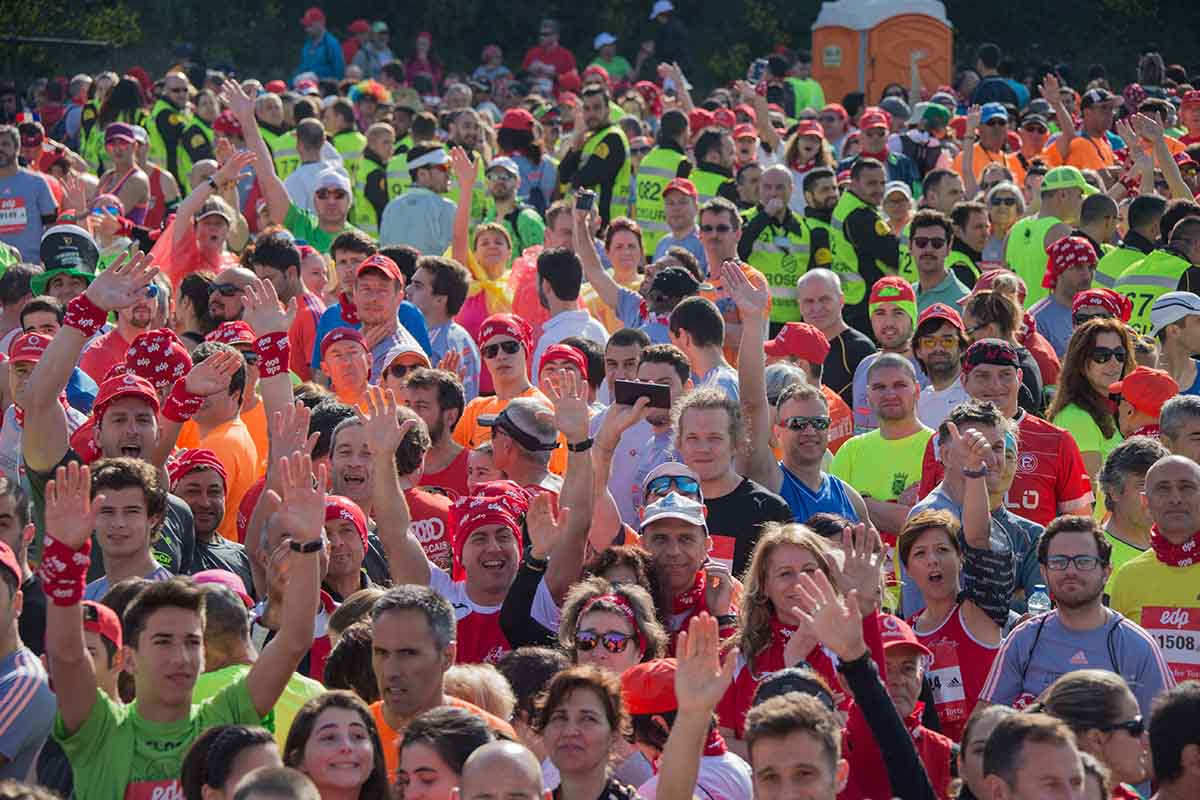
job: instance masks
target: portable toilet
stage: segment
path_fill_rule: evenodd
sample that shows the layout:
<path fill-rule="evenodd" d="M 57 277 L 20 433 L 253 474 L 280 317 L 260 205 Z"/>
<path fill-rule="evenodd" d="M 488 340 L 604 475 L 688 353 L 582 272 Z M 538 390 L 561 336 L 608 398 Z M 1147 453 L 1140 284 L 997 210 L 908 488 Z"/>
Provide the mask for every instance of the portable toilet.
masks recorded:
<path fill-rule="evenodd" d="M 887 84 L 897 83 L 907 88 L 911 86 L 911 59 L 916 53 L 922 88 L 930 89 L 950 82 L 952 74 L 952 31 L 941 0 L 831 0 L 823 3 L 812 30 L 813 77 L 821 84 L 828 101 L 835 102 L 854 90 L 864 92 L 869 104 L 877 102 Z"/>

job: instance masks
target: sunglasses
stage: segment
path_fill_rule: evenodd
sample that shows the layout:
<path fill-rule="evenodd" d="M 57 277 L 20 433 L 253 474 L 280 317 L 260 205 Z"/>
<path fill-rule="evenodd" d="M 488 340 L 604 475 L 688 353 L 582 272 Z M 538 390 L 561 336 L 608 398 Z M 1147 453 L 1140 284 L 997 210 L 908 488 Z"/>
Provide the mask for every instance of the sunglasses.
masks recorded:
<path fill-rule="evenodd" d="M 810 427 L 815 431 L 823 431 L 828 429 L 831 423 L 830 417 L 826 416 L 792 416 L 782 421 L 781 425 L 787 429 L 793 431 L 804 431 Z"/>
<path fill-rule="evenodd" d="M 1048 570 L 1055 571 L 1065 571 L 1070 565 L 1074 565 L 1077 570 L 1086 572 L 1095 570 L 1101 563 L 1097 556 L 1083 554 L 1071 556 L 1060 555 L 1048 557 L 1045 563 Z"/>
<path fill-rule="evenodd" d="M 1046 127 L 1035 124 L 1033 125 L 1029 125 L 1023 126 L 1023 130 L 1029 133 L 1043 135 L 1048 133 L 1048 129 Z"/>
<path fill-rule="evenodd" d="M 1100 727 L 1102 731 L 1123 730 L 1131 736 L 1135 738 L 1140 738 L 1144 733 L 1146 729 L 1146 724 L 1142 716 L 1139 715 L 1129 720 Z"/>
<path fill-rule="evenodd" d="M 403 379 L 408 373 L 417 369 L 419 365 L 411 365 L 397 364 L 392 366 L 387 370 L 387 374 L 396 379 Z"/>
<path fill-rule="evenodd" d="M 840 116 L 829 114 L 831 115 L 822 115 L 818 117 L 818 121 L 824 124 L 836 123 L 842 120 Z"/>
<path fill-rule="evenodd" d="M 239 295 L 242 291 L 240 287 L 229 283 L 215 283 L 210 286 L 209 293 L 219 292 L 223 297 L 233 297 Z"/>
<path fill-rule="evenodd" d="M 488 180 L 499 181 L 513 181 L 517 180 L 517 176 L 512 175 L 511 173 L 505 170 L 495 170 L 487 174 Z"/>
<path fill-rule="evenodd" d="M 995 206 L 1017 206 L 1017 201 L 1016 197 L 1006 196 L 1004 197 L 995 197 L 990 201 L 990 205 Z"/>
<path fill-rule="evenodd" d="M 576 635 L 576 649 L 581 652 L 588 652 L 594 650 L 598 645 L 603 644 L 604 649 L 611 653 L 617 654 L 622 653 L 626 650 L 630 642 L 636 640 L 635 635 L 617 632 L 607 632 L 602 634 L 591 631 L 579 631 Z"/>
<path fill-rule="evenodd" d="M 348 194 L 345 190 L 337 189 L 320 189 L 315 192 L 317 199 L 323 200 L 331 198 L 338 200 L 346 198 Z"/>
<path fill-rule="evenodd" d="M 706 225 L 701 225 L 700 228 L 701 232 L 706 233 L 711 233 L 715 232 L 721 234 L 731 233 L 735 229 L 727 224 L 722 224 L 714 225 L 708 224 Z"/>
<path fill-rule="evenodd" d="M 1007 120 L 1001 119 L 993 119 L 984 124 L 988 127 L 998 127 L 1008 125 Z"/>
<path fill-rule="evenodd" d="M 259 361 L 259 357 L 258 353 L 252 350 L 239 350 L 248 366 L 253 366 L 257 365 Z"/>
<path fill-rule="evenodd" d="M 488 345 L 480 349 L 485 359 L 495 359 L 501 350 L 505 353 L 510 355 L 515 354 L 521 349 L 521 344 L 514 340 L 510 340 L 502 342 Z"/>
<path fill-rule="evenodd" d="M 646 496 L 665 496 L 674 490 L 681 494 L 694 497 L 699 495 L 700 489 L 698 481 L 686 476 L 672 476 L 668 475 L 656 478 L 648 483 L 645 492 Z"/>
<path fill-rule="evenodd" d="M 947 239 L 939 237 L 913 237 L 910 242 L 915 246 L 922 249 L 941 249 L 946 245 Z"/>
<path fill-rule="evenodd" d="M 92 209 L 91 214 L 98 214 L 107 213 L 119 216 L 121 211 L 116 205 L 108 205 L 106 206 L 99 206 Z"/>
<path fill-rule="evenodd" d="M 938 347 L 948 350 L 954 347 L 958 342 L 958 337 L 951 335 L 924 335 L 919 338 L 919 344 L 927 348 Z"/>
<path fill-rule="evenodd" d="M 1116 318 L 1111 313 L 1105 312 L 1099 312 L 1101 313 L 1087 314 L 1077 313 L 1072 316 L 1074 326 L 1079 326 L 1093 319 L 1105 319 Z"/>
<path fill-rule="evenodd" d="M 1091 355 L 1091 360 L 1098 364 L 1103 364 L 1107 363 L 1114 358 L 1120 363 L 1124 364 L 1127 358 L 1127 352 L 1122 348 L 1114 348 L 1096 347 Z"/>

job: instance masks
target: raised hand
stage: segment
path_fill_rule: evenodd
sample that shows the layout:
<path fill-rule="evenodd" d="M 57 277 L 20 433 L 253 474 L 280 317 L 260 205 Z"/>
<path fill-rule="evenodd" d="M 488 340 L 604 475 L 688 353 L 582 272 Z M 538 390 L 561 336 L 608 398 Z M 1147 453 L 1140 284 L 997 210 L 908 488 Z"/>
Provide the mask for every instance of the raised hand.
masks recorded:
<path fill-rule="evenodd" d="M 968 135 L 974 135 L 978 130 L 981 118 L 981 105 L 974 104 L 969 107 L 967 117 L 965 129 Z"/>
<path fill-rule="evenodd" d="M 817 636 L 803 620 L 788 640 L 784 649 L 784 666 L 794 666 L 800 662 L 805 661 L 811 652 L 819 643 Z"/>
<path fill-rule="evenodd" d="M 295 451 L 291 456 L 280 457 L 278 465 L 281 491 L 280 496 L 281 503 L 277 515 L 277 521 L 291 539 L 301 542 L 312 541 L 324 535 L 325 489 L 327 478 L 327 467 L 323 464 L 314 472 L 311 456 Z"/>
<path fill-rule="evenodd" d="M 447 351 L 439 362 L 437 368 L 451 373 L 457 376 L 460 382 L 465 383 L 467 376 L 467 367 L 464 360 L 462 351 L 452 348 Z"/>
<path fill-rule="evenodd" d="M 1131 124 L 1135 132 L 1142 138 L 1151 142 L 1156 142 L 1164 137 L 1164 132 L 1162 124 L 1155 118 L 1145 114 L 1137 113 L 1130 118 Z M 1131 148 L 1135 145 L 1130 141 L 1129 145 Z"/>
<path fill-rule="evenodd" d="M 792 611 L 814 632 L 822 643 L 844 661 L 853 661 L 867 652 L 861 629 L 863 617 L 855 590 L 845 599 L 838 595 L 823 572 L 817 571 L 800 576 L 798 590 L 803 605 L 793 607 Z"/>
<path fill-rule="evenodd" d="M 566 507 L 561 508 L 555 513 L 555 496 L 547 492 L 539 492 L 532 499 L 526 515 L 526 526 L 529 534 L 532 554 L 535 558 L 543 559 L 550 555 L 568 526 L 570 514 L 570 509 Z"/>
<path fill-rule="evenodd" d="M 214 153 L 219 164 L 224 164 L 233 156 L 236 150 L 233 144 L 228 138 L 222 136 L 217 138 L 214 144 Z"/>
<path fill-rule="evenodd" d="M 81 549 L 92 536 L 97 506 L 103 501 L 105 495 L 98 495 L 93 500 L 90 495 L 90 468 L 72 460 L 68 465 L 57 467 L 55 479 L 48 482 L 45 488 L 45 500 L 44 521 L 46 535 L 75 550 Z"/>
<path fill-rule="evenodd" d="M 248 150 L 234 152 L 235 153 L 223 161 L 213 177 L 214 181 L 220 186 L 235 182 L 239 177 L 243 169 L 253 164 L 257 158 L 256 152 Z"/>
<path fill-rule="evenodd" d="M 229 389 L 231 379 L 243 363 L 242 356 L 235 352 L 219 351 L 192 367 L 185 377 L 185 387 L 191 394 L 203 397 L 208 397 Z"/>
<path fill-rule="evenodd" d="M 360 409 L 356 410 L 358 417 L 362 420 L 366 437 L 374 452 L 394 454 L 407 434 L 417 424 L 418 420 L 408 419 L 401 423 L 398 417 L 398 404 L 392 392 L 378 387 L 370 387 L 365 398 L 367 409 L 365 413 Z"/>
<path fill-rule="evenodd" d="M 556 427 L 566 438 L 569 443 L 578 443 L 588 438 L 589 421 L 590 417 L 586 394 L 586 383 L 580 380 L 575 372 L 564 369 L 552 370 L 547 376 L 546 393 L 554 405 Z"/>
<path fill-rule="evenodd" d="M 976 470 L 986 463 L 990 463 L 993 453 L 992 446 L 982 434 L 976 430 L 969 430 L 961 434 L 956 425 L 951 422 L 947 424 L 950 440 L 948 447 L 953 448 L 961 460 L 962 466 L 967 469 Z"/>
<path fill-rule="evenodd" d="M 864 616 L 873 610 L 880 585 L 883 565 L 885 556 L 881 540 L 877 531 L 861 523 L 845 527 L 842 536 L 843 563 L 839 568 L 836 561 L 830 561 L 837 585 L 843 593 L 855 592 Z"/>
<path fill-rule="evenodd" d="M 742 318 L 752 318 L 759 319 L 767 315 L 770 295 L 767 285 L 758 286 L 751 282 L 736 262 L 727 260 L 721 266 L 721 274 L 724 287 L 733 299 Z"/>
<path fill-rule="evenodd" d="M 634 425 L 646 419 L 648 413 L 650 398 L 645 396 L 637 397 L 633 406 L 612 403 L 605 415 L 602 424 L 595 437 L 595 444 L 597 448 L 610 452 L 614 451 L 618 445 L 621 436 Z"/>
<path fill-rule="evenodd" d="M 95 305 L 106 311 L 113 311 L 128 307 L 145 296 L 146 288 L 158 272 L 148 255 L 139 250 L 132 253 L 124 252 L 106 269 L 96 274 L 85 294 Z"/>
<path fill-rule="evenodd" d="M 70 174 L 62 180 L 64 191 L 64 208 L 73 209 L 79 216 L 85 214 L 89 208 L 86 186 L 77 175 Z"/>
<path fill-rule="evenodd" d="M 280 302 L 274 286 L 270 281 L 255 279 L 243 289 L 242 300 L 244 309 L 243 320 L 250 325 L 257 337 L 267 334 L 288 331 L 297 313 L 297 299 L 293 297 L 285 309 Z"/>
<path fill-rule="evenodd" d="M 477 171 L 475 165 L 471 159 L 461 147 L 455 145 L 450 152 L 451 162 L 458 186 L 467 189 L 473 187 L 477 178 Z"/>
<path fill-rule="evenodd" d="M 221 89 L 221 97 L 244 128 L 257 124 L 254 115 L 254 100 L 250 98 L 237 82 L 230 80 L 226 80 Z"/>
<path fill-rule="evenodd" d="M 1052 73 L 1048 73 L 1043 77 L 1043 81 L 1038 87 L 1041 97 L 1046 100 L 1054 107 L 1058 107 L 1062 102 L 1061 93 L 1061 85 L 1057 76 Z"/>
<path fill-rule="evenodd" d="M 299 451 L 310 456 L 320 435 L 319 431 L 308 435 L 311 411 L 302 401 L 296 401 L 281 412 L 274 412 L 269 423 L 269 445 L 270 451 L 268 457 L 271 463 L 277 462 L 281 455 Z"/>
<path fill-rule="evenodd" d="M 705 596 L 707 608 L 716 616 L 722 616 L 730 613 L 734 589 L 734 583 L 729 568 L 716 562 L 710 562 L 704 566 L 705 578 Z"/>
<path fill-rule="evenodd" d="M 727 653 L 723 665 L 720 654 L 720 639 L 717 620 L 706 612 L 701 612 L 689 621 L 688 629 L 680 633 L 676 647 L 677 667 L 675 679 L 675 688 L 679 713 L 710 714 L 723 697 L 731 682 L 737 659 L 737 647 Z"/>

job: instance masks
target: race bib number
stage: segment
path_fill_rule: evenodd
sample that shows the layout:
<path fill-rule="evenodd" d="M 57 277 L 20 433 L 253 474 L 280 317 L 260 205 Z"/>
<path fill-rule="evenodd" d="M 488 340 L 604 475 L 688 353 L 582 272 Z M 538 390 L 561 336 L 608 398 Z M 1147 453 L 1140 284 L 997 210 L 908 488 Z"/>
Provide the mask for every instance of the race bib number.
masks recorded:
<path fill-rule="evenodd" d="M 943 722 L 958 722 L 965 721 L 967 714 L 965 689 L 959 662 L 957 648 L 954 642 L 940 641 L 932 648 L 934 655 L 933 667 L 927 673 L 938 713 Z"/>
<path fill-rule="evenodd" d="M 124 795 L 124 800 L 184 800 L 184 794 L 178 780 L 172 779 L 170 780 L 159 780 L 135 781 L 127 784 Z"/>
<path fill-rule="evenodd" d="M 1200 607 L 1173 607 L 1147 606 L 1142 609 L 1141 624 L 1158 643 L 1177 682 L 1200 679 Z"/>
<path fill-rule="evenodd" d="M 8 198 L 0 198 L 0 234 L 14 234 L 22 232 L 28 226 L 28 212 L 24 197 L 10 197 Z"/>

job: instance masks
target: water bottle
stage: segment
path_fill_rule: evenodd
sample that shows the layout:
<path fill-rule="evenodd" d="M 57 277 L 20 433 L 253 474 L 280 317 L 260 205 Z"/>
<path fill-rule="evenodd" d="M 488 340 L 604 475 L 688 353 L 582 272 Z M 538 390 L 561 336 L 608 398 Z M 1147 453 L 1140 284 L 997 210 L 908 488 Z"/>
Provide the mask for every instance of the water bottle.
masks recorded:
<path fill-rule="evenodd" d="M 1046 590 L 1045 584 L 1035 584 L 1034 591 L 1029 597 L 1027 601 L 1027 609 L 1030 615 L 1039 615 L 1050 611 L 1052 606 L 1051 601 Z"/>

